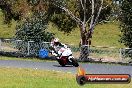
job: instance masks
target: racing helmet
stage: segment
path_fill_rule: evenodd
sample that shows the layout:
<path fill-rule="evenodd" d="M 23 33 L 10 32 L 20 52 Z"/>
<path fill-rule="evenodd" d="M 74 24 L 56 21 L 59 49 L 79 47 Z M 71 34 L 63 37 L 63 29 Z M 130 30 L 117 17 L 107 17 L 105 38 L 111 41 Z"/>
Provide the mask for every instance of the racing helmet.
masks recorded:
<path fill-rule="evenodd" d="M 58 45 L 60 43 L 58 38 L 56 38 L 53 40 L 54 44 L 54 45 Z"/>

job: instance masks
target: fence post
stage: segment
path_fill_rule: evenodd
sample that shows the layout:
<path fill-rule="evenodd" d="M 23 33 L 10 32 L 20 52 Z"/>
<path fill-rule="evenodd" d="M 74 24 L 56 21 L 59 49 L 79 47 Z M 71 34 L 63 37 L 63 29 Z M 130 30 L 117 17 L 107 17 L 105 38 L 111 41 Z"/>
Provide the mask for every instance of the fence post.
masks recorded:
<path fill-rule="evenodd" d="M 2 42 L 0 38 L 0 50 L 2 50 Z"/>
<path fill-rule="evenodd" d="M 28 41 L 28 45 L 27 50 L 28 50 L 27 55 L 31 54 L 30 53 L 30 41 Z"/>
<path fill-rule="evenodd" d="M 81 46 L 81 47 L 80 51 L 81 49 L 80 54 L 79 60 L 80 59 L 82 61 L 90 61 L 89 57 L 88 57 L 90 52 L 89 51 L 89 46 L 88 45 L 85 45 Z"/>
<path fill-rule="evenodd" d="M 120 61 L 121 63 L 123 59 L 122 56 L 122 48 L 119 49 L 119 55 Z"/>

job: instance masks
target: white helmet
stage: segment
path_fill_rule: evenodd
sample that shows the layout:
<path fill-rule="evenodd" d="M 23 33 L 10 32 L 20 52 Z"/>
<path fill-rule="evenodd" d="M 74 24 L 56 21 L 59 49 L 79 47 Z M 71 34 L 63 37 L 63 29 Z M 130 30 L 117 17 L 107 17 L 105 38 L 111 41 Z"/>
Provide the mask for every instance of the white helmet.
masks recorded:
<path fill-rule="evenodd" d="M 60 39 L 56 38 L 52 41 L 55 43 L 55 42 L 59 42 L 59 40 Z"/>

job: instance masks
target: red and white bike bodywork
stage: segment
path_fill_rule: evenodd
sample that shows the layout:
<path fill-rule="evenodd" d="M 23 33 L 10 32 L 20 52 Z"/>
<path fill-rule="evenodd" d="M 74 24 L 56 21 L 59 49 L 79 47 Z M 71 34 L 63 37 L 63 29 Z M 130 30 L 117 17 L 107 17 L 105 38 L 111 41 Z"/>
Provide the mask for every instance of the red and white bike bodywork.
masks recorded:
<path fill-rule="evenodd" d="M 72 54 L 72 52 L 70 48 L 62 48 L 64 47 L 60 48 L 58 52 L 53 54 L 55 57 L 56 55 L 56 58 L 60 65 L 63 66 L 70 64 L 76 67 L 80 66 L 79 65 L 78 63 L 74 58 Z"/>

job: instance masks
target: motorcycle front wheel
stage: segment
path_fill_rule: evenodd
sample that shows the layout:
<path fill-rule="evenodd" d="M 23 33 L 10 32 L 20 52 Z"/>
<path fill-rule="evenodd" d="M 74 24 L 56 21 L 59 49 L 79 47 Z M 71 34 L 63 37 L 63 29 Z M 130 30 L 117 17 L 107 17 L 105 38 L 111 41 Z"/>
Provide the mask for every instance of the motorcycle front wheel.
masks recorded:
<path fill-rule="evenodd" d="M 61 59 L 57 59 L 58 62 L 63 68 L 65 65 Z"/>

